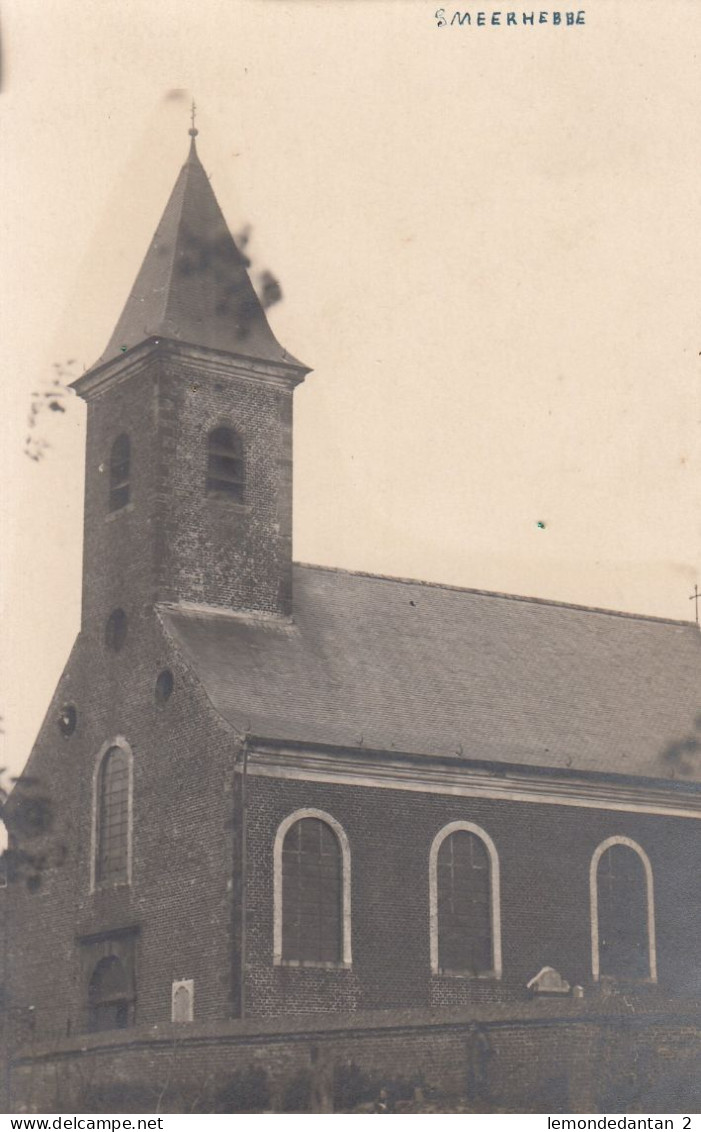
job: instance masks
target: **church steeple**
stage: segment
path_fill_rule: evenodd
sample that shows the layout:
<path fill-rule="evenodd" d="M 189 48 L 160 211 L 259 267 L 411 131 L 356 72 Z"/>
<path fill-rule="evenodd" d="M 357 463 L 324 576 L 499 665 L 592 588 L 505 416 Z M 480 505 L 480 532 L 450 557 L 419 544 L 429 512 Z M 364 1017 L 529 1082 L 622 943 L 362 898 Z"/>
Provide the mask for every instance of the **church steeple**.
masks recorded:
<path fill-rule="evenodd" d="M 292 607 L 292 435 L 293 391 L 309 371 L 277 343 L 197 154 L 193 122 L 189 155 L 183 166 L 124 309 L 102 358 L 73 384 L 88 404 L 84 558 L 83 625 L 85 632 L 101 632 L 110 610 L 147 617 L 159 603 L 189 604 L 245 612 L 291 615 Z"/>
<path fill-rule="evenodd" d="M 123 311 L 99 364 L 112 360 L 147 339 L 157 337 L 277 363 L 302 365 L 277 342 L 247 273 L 246 262 L 229 231 L 197 152 L 195 139 L 199 131 L 192 124 L 189 155 L 182 168 Z"/>

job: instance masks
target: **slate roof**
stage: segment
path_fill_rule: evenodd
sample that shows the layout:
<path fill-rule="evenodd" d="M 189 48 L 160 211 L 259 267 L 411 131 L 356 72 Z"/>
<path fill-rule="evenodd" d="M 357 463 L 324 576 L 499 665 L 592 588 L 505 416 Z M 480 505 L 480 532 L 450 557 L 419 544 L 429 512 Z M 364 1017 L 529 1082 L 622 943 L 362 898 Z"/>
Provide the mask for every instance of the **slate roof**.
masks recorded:
<path fill-rule="evenodd" d="M 701 780 L 701 634 L 696 625 L 430 584 L 297 564 L 294 576 L 294 620 L 161 606 L 165 627 L 201 680 L 215 708 L 238 730 L 262 737 L 541 767 L 554 767 L 664 779 Z"/>
<path fill-rule="evenodd" d="M 150 337 L 161 337 L 257 359 L 298 366 L 302 365 L 277 342 L 247 273 L 245 260 L 235 244 L 196 151 L 193 136 L 189 156 L 180 173 L 124 309 L 106 349 L 97 364 L 104 364 Z"/>

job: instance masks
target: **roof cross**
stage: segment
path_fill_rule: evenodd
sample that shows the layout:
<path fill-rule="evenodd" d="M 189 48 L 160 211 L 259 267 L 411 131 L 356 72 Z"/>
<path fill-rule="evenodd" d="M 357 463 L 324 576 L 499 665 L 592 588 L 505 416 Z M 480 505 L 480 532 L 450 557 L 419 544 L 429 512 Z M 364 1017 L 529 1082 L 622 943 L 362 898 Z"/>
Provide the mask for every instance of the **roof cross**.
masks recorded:
<path fill-rule="evenodd" d="M 695 601 L 695 616 L 696 624 L 699 625 L 699 600 L 701 600 L 701 591 L 699 591 L 698 584 L 695 584 L 694 593 L 690 595 L 689 600 Z"/>
<path fill-rule="evenodd" d="M 198 135 L 198 131 L 195 125 L 196 117 L 196 112 L 197 108 L 194 98 L 191 105 L 191 110 L 190 114 L 191 120 L 191 127 L 189 131 L 189 135 L 194 138 Z"/>

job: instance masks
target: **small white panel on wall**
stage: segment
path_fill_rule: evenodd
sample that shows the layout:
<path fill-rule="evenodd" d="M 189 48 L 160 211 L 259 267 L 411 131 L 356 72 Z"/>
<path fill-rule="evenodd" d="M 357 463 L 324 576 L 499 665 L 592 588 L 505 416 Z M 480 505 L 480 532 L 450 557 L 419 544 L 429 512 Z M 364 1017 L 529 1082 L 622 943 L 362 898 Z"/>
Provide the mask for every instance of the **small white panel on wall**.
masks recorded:
<path fill-rule="evenodd" d="M 193 1022 L 194 1013 L 194 980 L 179 980 L 172 983 L 172 1022 L 177 1023 Z"/>

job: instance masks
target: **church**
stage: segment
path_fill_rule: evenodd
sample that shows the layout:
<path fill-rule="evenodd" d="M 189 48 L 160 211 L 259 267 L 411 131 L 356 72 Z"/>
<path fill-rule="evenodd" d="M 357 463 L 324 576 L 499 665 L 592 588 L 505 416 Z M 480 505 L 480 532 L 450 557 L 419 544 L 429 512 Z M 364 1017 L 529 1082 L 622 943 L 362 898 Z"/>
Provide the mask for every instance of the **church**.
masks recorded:
<path fill-rule="evenodd" d="M 190 149 L 116 328 L 101 358 L 72 384 L 87 406 L 82 625 L 29 761 L 5 808 L 11 836 L 4 904 L 6 1087 L 9 1112 L 175 1112 L 352 1111 L 383 1091 L 398 1104 L 429 1096 L 462 1098 L 472 1112 L 694 1112 L 701 1099 L 701 839 L 701 637 L 696 624 L 294 562 L 292 550 L 293 400 L 311 370 L 277 342 L 198 156 L 193 124 Z"/>

